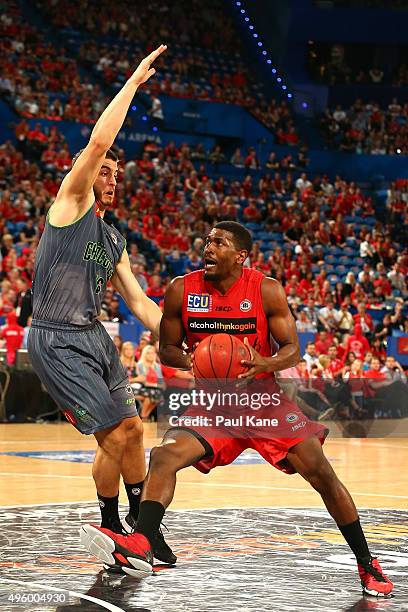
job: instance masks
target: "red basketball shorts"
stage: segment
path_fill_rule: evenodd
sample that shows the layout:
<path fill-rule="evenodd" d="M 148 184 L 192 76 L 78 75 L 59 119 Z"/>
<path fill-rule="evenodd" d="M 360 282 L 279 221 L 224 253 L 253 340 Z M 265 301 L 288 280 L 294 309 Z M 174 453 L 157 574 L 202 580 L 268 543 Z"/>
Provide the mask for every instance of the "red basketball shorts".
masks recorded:
<path fill-rule="evenodd" d="M 194 465 L 200 472 L 207 473 L 213 468 L 230 464 L 246 449 L 254 449 L 271 465 L 288 474 L 296 472 L 287 460 L 287 455 L 291 448 L 305 439 L 316 436 L 323 445 L 329 430 L 324 426 L 307 418 L 295 403 L 288 399 L 284 394 L 280 394 L 280 405 L 259 408 L 255 410 L 251 409 L 220 409 L 208 411 L 198 407 L 190 407 L 170 428 L 167 433 L 179 428 L 188 431 L 200 440 L 207 451 L 205 457 Z"/>

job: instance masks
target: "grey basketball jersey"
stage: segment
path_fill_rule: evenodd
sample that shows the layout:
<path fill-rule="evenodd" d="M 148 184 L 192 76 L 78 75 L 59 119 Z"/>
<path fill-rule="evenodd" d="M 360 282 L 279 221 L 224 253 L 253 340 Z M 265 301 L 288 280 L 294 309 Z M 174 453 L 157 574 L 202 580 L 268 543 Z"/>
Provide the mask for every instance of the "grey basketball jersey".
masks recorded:
<path fill-rule="evenodd" d="M 126 240 L 114 227 L 109 225 L 96 215 L 95 204 L 79 220 L 72 224 L 61 227 L 51 225 L 48 218 L 36 254 L 33 289 L 33 318 L 38 320 L 77 325 L 88 325 L 94 321 L 99 314 L 107 283 L 113 273 L 126 245 Z"/>

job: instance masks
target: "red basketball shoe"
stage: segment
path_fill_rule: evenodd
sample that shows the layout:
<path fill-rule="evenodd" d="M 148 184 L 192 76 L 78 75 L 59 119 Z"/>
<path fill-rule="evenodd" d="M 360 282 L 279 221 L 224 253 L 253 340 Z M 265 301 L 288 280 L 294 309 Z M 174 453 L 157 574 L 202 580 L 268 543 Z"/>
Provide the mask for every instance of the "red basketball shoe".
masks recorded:
<path fill-rule="evenodd" d="M 385 597 L 389 595 L 393 589 L 393 584 L 385 575 L 377 559 L 373 557 L 366 561 L 358 561 L 358 570 L 363 588 L 363 592 L 366 594 L 378 597 Z"/>
<path fill-rule="evenodd" d="M 120 568 L 126 573 L 137 578 L 142 578 L 152 574 L 153 556 L 150 544 L 148 540 L 143 534 L 135 533 L 125 536 L 111 531 L 111 530 L 95 525 L 89 524 L 81 527 L 80 534 L 81 543 L 88 551 L 99 559 L 105 564 L 112 568 Z"/>

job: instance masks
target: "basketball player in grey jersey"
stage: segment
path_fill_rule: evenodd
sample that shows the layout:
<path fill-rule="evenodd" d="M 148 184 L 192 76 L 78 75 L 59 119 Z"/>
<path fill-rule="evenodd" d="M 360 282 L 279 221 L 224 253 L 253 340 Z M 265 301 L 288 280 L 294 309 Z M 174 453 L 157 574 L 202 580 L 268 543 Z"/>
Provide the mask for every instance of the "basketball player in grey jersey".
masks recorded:
<path fill-rule="evenodd" d="M 115 347 L 101 323 L 97 320 L 108 280 L 116 288 L 137 318 L 157 336 L 162 313 L 157 305 L 144 294 L 131 271 L 125 240 L 117 230 L 103 221 L 105 210 L 113 204 L 117 175 L 117 157 L 110 149 L 122 125 L 137 89 L 155 73 L 152 63 L 167 47 L 162 45 L 142 61 L 134 73 L 101 115 L 92 132 L 88 145 L 74 157 L 72 169 L 64 179 L 47 218 L 44 232 L 37 250 L 33 289 L 33 319 L 28 341 L 28 347 L 33 366 L 42 381 L 69 421 L 83 434 L 94 434 L 98 445 L 93 467 L 93 474 L 102 515 L 102 525 L 118 533 L 122 531 L 118 510 L 118 496 L 121 473 L 129 499 L 129 513 L 125 520 L 129 530 L 137 518 L 140 496 L 146 469 L 144 456 L 142 423 L 138 416 L 132 391 Z M 156 556 L 164 561 L 175 562 L 175 557 L 158 532 Z"/>

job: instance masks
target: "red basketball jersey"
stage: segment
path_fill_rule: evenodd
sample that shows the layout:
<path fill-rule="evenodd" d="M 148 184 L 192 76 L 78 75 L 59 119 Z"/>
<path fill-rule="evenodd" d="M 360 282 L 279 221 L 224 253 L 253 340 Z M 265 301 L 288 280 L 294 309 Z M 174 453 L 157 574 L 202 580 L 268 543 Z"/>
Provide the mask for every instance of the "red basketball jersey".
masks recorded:
<path fill-rule="evenodd" d="M 206 336 L 218 333 L 225 333 L 236 336 L 243 342 L 246 336 L 251 345 L 263 356 L 271 356 L 270 335 L 267 318 L 262 306 L 261 284 L 265 275 L 256 270 L 244 267 L 241 277 L 234 284 L 223 296 L 210 282 L 204 280 L 204 270 L 195 271 L 184 276 L 184 295 L 182 313 L 183 324 L 186 331 L 186 341 L 190 350 L 196 342 L 203 340 Z"/>

